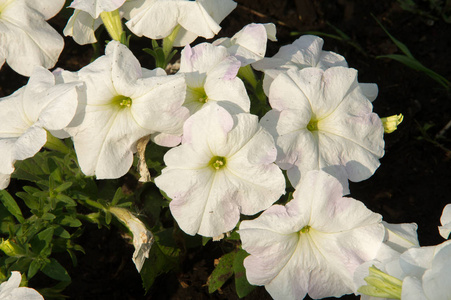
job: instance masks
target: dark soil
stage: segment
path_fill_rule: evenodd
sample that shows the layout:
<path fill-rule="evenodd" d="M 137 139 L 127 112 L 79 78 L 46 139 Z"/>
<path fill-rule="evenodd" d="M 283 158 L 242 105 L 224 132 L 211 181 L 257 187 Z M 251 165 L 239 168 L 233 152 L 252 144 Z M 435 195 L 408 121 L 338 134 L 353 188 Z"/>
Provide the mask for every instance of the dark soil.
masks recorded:
<path fill-rule="evenodd" d="M 405 44 L 418 61 L 451 81 L 451 62 L 449 58 L 451 43 L 451 27 L 438 12 L 430 10 L 429 3 L 438 1 L 419 1 L 419 12 L 410 12 L 402 9 L 397 0 L 369 1 L 347 0 L 328 1 L 310 0 L 237 0 L 238 8 L 223 21 L 220 36 L 231 36 L 245 25 L 252 22 L 261 23 L 272 22 L 277 25 L 278 43 L 269 43 L 267 57 L 275 54 L 280 46 L 294 41 L 298 37 L 290 33 L 313 31 L 337 35 L 336 27 L 348 36 L 349 40 L 341 40 L 325 37 L 324 49 L 339 53 L 346 58 L 350 66 L 359 70 L 359 82 L 378 83 L 379 95 L 373 104 L 375 112 L 382 117 L 402 113 L 405 118 L 397 131 L 385 136 L 386 152 L 375 175 L 363 182 L 351 184 L 351 196 L 362 201 L 372 210 L 382 214 L 385 220 L 392 223 L 415 222 L 419 225 L 418 234 L 421 245 L 434 245 L 442 242 L 437 229 L 443 207 L 451 201 L 451 131 L 444 128 L 451 120 L 451 97 L 448 91 L 424 74 L 413 70 L 395 61 L 375 57 L 390 54 L 402 54 L 374 19 L 378 19 L 392 35 Z M 184 261 L 180 271 L 161 275 L 146 296 L 141 281 L 131 259 L 134 247 L 126 243 L 117 229 L 100 229 L 88 227 L 79 242 L 86 249 L 86 255 L 79 255 L 77 268 L 67 263 L 73 282 L 63 293 L 74 299 L 237 299 L 232 280 L 219 291 L 209 295 L 205 284 L 214 267 L 214 260 L 224 254 L 219 243 L 208 243 L 205 247 L 191 250 Z M 89 63 L 93 51 L 91 46 L 78 46 L 70 39 L 66 39 L 66 47 L 57 66 L 74 71 Z M 5 65 L 0 73 L 0 96 L 7 95 L 26 83 L 27 79 L 14 73 Z M 253 291 L 246 299 L 271 299 L 262 286 Z M 145 46 L 132 39 L 132 49 L 136 54 L 141 53 L 140 48 L 151 46 L 149 41 Z M 61 32 L 66 20 L 59 17 L 50 22 Z M 151 67 L 149 57 L 144 54 L 140 60 L 143 66 Z M 431 126 L 425 133 L 421 129 Z M 358 299 L 354 295 L 348 299 Z"/>

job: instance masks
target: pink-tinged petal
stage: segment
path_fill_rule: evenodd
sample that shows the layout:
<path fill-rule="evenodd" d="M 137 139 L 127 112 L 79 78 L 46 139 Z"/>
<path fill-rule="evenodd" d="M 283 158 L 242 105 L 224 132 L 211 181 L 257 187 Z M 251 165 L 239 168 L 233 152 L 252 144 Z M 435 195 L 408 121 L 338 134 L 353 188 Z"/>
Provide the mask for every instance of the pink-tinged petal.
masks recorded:
<path fill-rule="evenodd" d="M 151 140 L 158 145 L 166 147 L 174 147 L 180 144 L 181 142 L 181 135 L 175 135 L 164 133 L 156 133 L 151 135 Z"/>
<path fill-rule="evenodd" d="M 448 238 L 451 232 L 451 204 L 447 204 L 443 210 L 440 220 L 440 221 L 442 225 L 438 227 L 440 235 L 445 239 L 449 239 Z"/>
<path fill-rule="evenodd" d="M 226 48 L 221 46 L 214 46 L 210 44 L 206 43 L 202 43 L 192 48 L 188 45 L 183 49 L 181 53 L 180 72 L 184 73 L 193 72 L 203 73 L 207 73 L 217 65 L 229 56 Z M 224 71 L 221 77 L 222 77 L 226 74 L 228 69 L 220 68 Z"/>
<path fill-rule="evenodd" d="M 68 21 L 66 26 L 63 31 L 64 36 L 72 36 L 75 42 L 81 45 L 90 44 L 97 42 L 95 35 L 95 31 L 102 23 L 101 19 L 94 19 L 89 13 L 79 10 L 75 10 L 73 14 Z"/>
<path fill-rule="evenodd" d="M 2 12 L 2 21 L 0 25 L 2 28 L 2 47 L 5 47 L 6 60 L 13 70 L 24 76 L 30 76 L 35 66 L 42 66 L 48 69 L 54 66 L 64 46 L 63 38 L 59 35 L 57 31 L 47 24 L 42 14 L 31 8 L 24 2 L 17 1 L 7 6 Z"/>
<path fill-rule="evenodd" d="M 253 23 L 247 25 L 230 39 L 221 39 L 214 42 L 213 45 L 222 45 L 228 48 L 228 52 L 239 60 L 243 66 L 250 64 L 263 59 L 266 51 L 267 39 L 276 40 L 275 37 L 276 30 L 275 25 L 271 23 L 265 24 L 257 24 Z"/>
<path fill-rule="evenodd" d="M 101 12 L 109 12 L 117 9 L 124 4 L 125 0 L 74 0 L 69 7 L 72 8 L 84 11 L 90 14 L 94 18 L 98 18 Z"/>
<path fill-rule="evenodd" d="M 258 70 L 265 72 L 264 84 L 263 85 L 265 93 L 268 95 L 269 89 L 272 82 L 279 74 L 290 69 L 299 70 L 309 67 L 319 68 L 323 70 L 336 66 L 342 66 L 347 67 L 347 64 L 344 58 L 340 55 L 330 52 L 322 51 L 323 41 L 321 38 L 309 35 L 303 35 L 292 44 L 284 46 L 280 48 L 278 53 L 271 58 L 266 58 L 253 64 L 253 67 Z"/>

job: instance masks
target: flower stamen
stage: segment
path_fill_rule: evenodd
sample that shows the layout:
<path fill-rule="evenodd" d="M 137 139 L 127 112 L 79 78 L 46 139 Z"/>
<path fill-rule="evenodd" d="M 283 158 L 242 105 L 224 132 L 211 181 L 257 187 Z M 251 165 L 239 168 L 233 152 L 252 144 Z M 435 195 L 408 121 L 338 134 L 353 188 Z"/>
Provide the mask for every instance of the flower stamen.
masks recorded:
<path fill-rule="evenodd" d="M 210 160 L 209 165 L 211 166 L 216 170 L 218 170 L 222 168 L 226 165 L 226 158 L 224 157 L 219 156 L 215 156 Z"/>

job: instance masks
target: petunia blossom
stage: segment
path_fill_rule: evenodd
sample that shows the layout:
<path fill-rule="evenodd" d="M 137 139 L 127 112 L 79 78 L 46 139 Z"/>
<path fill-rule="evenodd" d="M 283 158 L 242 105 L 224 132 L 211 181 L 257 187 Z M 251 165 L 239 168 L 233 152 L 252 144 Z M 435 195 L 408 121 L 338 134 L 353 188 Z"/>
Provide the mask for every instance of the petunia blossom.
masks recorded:
<path fill-rule="evenodd" d="M 72 137 L 80 166 L 85 175 L 96 175 L 97 179 L 118 178 L 127 173 L 132 164 L 137 141 L 141 138 L 148 135 L 161 132 L 177 136 L 181 141 L 182 126 L 188 115 L 188 110 L 182 106 L 184 99 L 186 86 L 183 76 L 172 75 L 168 77 L 162 69 L 157 69 L 152 71 L 141 68 L 139 62 L 127 47 L 115 41 L 111 41 L 107 46 L 104 55 L 75 74 L 62 73 L 63 80 L 70 81 L 76 79 L 85 82 L 86 90 L 81 100 L 85 107 L 84 113 L 78 113 L 71 126 L 66 129 Z"/>
<path fill-rule="evenodd" d="M 11 95 L 0 99 L 0 189 L 6 188 L 9 183 L 10 174 L 14 172 L 14 163 L 18 160 L 23 160 L 33 156 L 44 146 L 47 141 L 48 131 L 60 130 L 67 126 L 73 119 L 78 105 L 77 94 L 77 87 L 83 85 L 79 82 L 75 82 L 66 84 L 56 84 L 55 79 L 52 73 L 41 67 L 36 67 L 29 80 L 26 86 L 22 87 Z"/>
<path fill-rule="evenodd" d="M 324 71 L 318 68 L 306 68 L 299 71 L 290 70 L 275 79 L 270 88 L 269 101 L 272 108 L 261 120 L 261 124 L 271 132 L 275 138 L 279 151 L 277 163 L 281 168 L 287 170 L 288 177 L 293 186 L 296 186 L 303 176 L 310 170 L 323 170 L 339 179 L 343 185 L 345 193 L 349 193 L 348 186 L 348 180 L 355 182 L 361 181 L 370 177 L 380 165 L 379 160 L 384 154 L 384 142 L 383 137 L 384 131 L 380 118 L 372 110 L 372 104 L 363 93 L 361 88 L 357 81 L 357 70 L 341 67 L 333 67 Z"/>
<path fill-rule="evenodd" d="M 186 99 L 184 104 L 189 110 L 192 115 L 204 106 L 214 103 L 221 105 L 231 112 L 249 112 L 250 106 L 250 101 L 244 85 L 241 79 L 236 76 L 240 67 L 240 62 L 235 58 L 229 55 L 226 48 L 222 46 L 217 46 L 207 43 L 202 43 L 192 48 L 188 45 L 182 50 L 181 57 L 180 68 L 179 72 L 184 74 L 187 86 L 187 90 Z"/>
<path fill-rule="evenodd" d="M 274 205 L 265 211 L 256 219 L 249 221 L 242 221 L 239 230 L 242 246 L 250 255 L 243 261 L 248 281 L 254 285 L 263 285 L 274 299 L 303 299 L 306 294 L 315 299 L 326 297 L 339 297 L 354 290 L 353 273 L 359 265 L 375 257 L 384 237 L 384 227 L 381 223 L 381 216 L 368 210 L 362 202 L 349 198 L 342 198 L 342 186 L 336 179 L 322 171 L 311 171 L 296 189 L 292 200 L 284 206 Z"/>
<path fill-rule="evenodd" d="M 442 226 L 440 226 L 438 227 L 440 235 L 445 239 L 448 239 L 451 232 L 451 204 L 447 204 L 443 210 L 440 220 Z"/>
<path fill-rule="evenodd" d="M 122 6 L 127 13 L 123 16 L 130 21 L 125 24 L 132 32 L 138 36 L 145 36 L 152 39 L 162 39 L 172 34 L 176 29 L 173 46 L 184 46 L 191 43 L 199 36 L 206 38 L 211 38 L 218 33 L 221 28 L 219 24 L 237 5 L 233 0 L 198 0 L 194 1 L 184 0 L 156 0 L 152 1 L 140 0 L 127 2 Z"/>
<path fill-rule="evenodd" d="M 155 184 L 171 198 L 170 207 L 171 212 L 181 229 L 189 235 L 199 234 L 203 236 L 216 237 L 233 229 L 239 220 L 240 214 L 253 215 L 267 208 L 279 198 L 285 191 L 285 179 L 280 169 L 273 163 L 276 157 L 276 151 L 273 139 L 270 134 L 259 125 L 257 116 L 246 113 L 237 114 L 233 116 L 223 108 L 217 105 L 210 105 L 198 111 L 185 122 L 182 145 L 169 150 L 164 157 L 166 167 L 160 176 L 155 179 Z"/>
<path fill-rule="evenodd" d="M 213 42 L 213 45 L 220 45 L 226 47 L 230 55 L 236 57 L 241 63 L 241 67 L 245 66 L 258 61 L 264 58 L 266 52 L 267 40 L 276 41 L 276 27 L 273 23 L 261 24 L 252 23 L 247 25 L 233 36 L 232 38 L 221 38 Z"/>
<path fill-rule="evenodd" d="M 12 271 L 9 279 L 0 285 L 0 299 L 5 300 L 44 300 L 43 296 L 33 289 L 28 287 L 20 287 L 21 279 L 22 277 L 19 271 Z"/>
<path fill-rule="evenodd" d="M 55 65 L 64 46 L 64 40 L 55 29 L 49 25 L 46 21 L 58 13 L 64 4 L 64 0 L 43 1 L 27 0 L 0 0 L 0 68 L 6 61 L 11 68 L 18 73 L 25 76 L 30 76 L 36 66 L 41 66 L 47 69 L 51 68 Z"/>
<path fill-rule="evenodd" d="M 402 278 L 403 272 L 399 263 L 399 259 L 402 253 L 411 248 L 419 247 L 419 243 L 417 233 L 418 224 L 412 223 L 392 224 L 382 221 L 385 228 L 385 236 L 382 244 L 373 260 L 365 262 L 357 268 L 353 275 L 355 286 L 355 294 L 361 294 L 361 300 L 374 300 L 383 298 L 386 299 L 392 299 L 386 292 L 389 285 L 384 276 L 379 276 L 382 274 L 377 274 L 376 278 L 381 279 L 381 281 L 374 281 L 380 284 L 376 287 L 368 286 L 365 280 L 370 274 L 370 267 L 376 267 L 378 270 L 396 278 Z M 401 291 L 401 286 L 391 291 L 392 295 L 400 295 Z M 374 298 L 376 293 L 381 298 Z"/>
<path fill-rule="evenodd" d="M 102 12 L 110 12 L 115 10 L 122 6 L 126 0 L 74 0 L 69 7 L 78 10 L 83 11 L 89 14 L 92 18 L 97 19 Z"/>

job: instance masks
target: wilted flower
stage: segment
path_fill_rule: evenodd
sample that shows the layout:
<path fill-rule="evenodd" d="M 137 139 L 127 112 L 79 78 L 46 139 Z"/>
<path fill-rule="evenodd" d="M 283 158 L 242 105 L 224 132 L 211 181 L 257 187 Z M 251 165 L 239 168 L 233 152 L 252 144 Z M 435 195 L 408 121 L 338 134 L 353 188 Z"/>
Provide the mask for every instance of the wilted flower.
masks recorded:
<path fill-rule="evenodd" d="M 315 299 L 333 296 L 337 298 L 354 290 L 353 273 L 359 265 L 375 257 L 384 237 L 384 228 L 381 222 L 381 216 L 368 210 L 360 201 L 342 197 L 342 186 L 335 178 L 321 171 L 311 171 L 296 189 L 293 200 L 284 206 L 274 205 L 262 213 L 257 219 L 242 222 L 239 229 L 243 249 L 251 254 L 244 261 L 248 281 L 255 285 L 263 285 L 274 299 L 302 299 L 306 294 Z"/>
<path fill-rule="evenodd" d="M 240 62 L 235 58 L 229 55 L 225 47 L 221 46 L 214 46 L 207 43 L 203 43 L 191 48 L 188 44 L 183 50 L 181 54 L 180 73 L 184 74 L 187 86 L 187 91 L 184 106 L 188 108 L 191 114 L 193 114 L 204 106 L 212 103 L 216 103 L 226 108 L 231 112 L 249 112 L 250 106 L 250 101 L 243 82 L 236 76 L 240 67 Z"/>
<path fill-rule="evenodd" d="M 129 211 L 127 209 L 118 207 L 110 207 L 109 211 L 121 221 L 129 230 L 133 235 L 133 243 L 135 250 L 132 259 L 139 273 L 140 272 L 145 261 L 145 259 L 149 257 L 149 252 L 154 242 L 154 238 L 152 232 L 147 229 L 144 223 L 143 223 Z"/>
<path fill-rule="evenodd" d="M 66 128 L 72 137 L 80 166 L 85 175 L 96 175 L 98 179 L 115 178 L 123 176 L 131 167 L 133 160 L 133 154 L 136 150 L 136 142 L 141 138 L 150 134 L 162 132 L 177 136 L 181 141 L 182 126 L 188 115 L 188 110 L 182 106 L 185 94 L 185 82 L 182 76 L 173 75 L 169 76 L 160 68 L 153 71 L 141 68 L 140 64 L 129 49 L 116 41 L 112 41 L 107 46 L 104 55 L 75 74 L 68 74 L 62 73 L 62 79 L 71 81 L 73 76 L 86 83 L 86 93 L 81 100 L 85 105 L 85 114 L 78 114 L 74 121 L 77 125 Z"/>
<path fill-rule="evenodd" d="M 76 87 L 81 85 L 80 81 L 66 84 L 55 84 L 55 79 L 52 73 L 41 67 L 37 67 L 31 75 L 27 85 L 18 90 L 11 95 L 0 99 L 0 188 L 5 188 L 9 183 L 9 176 L 14 170 L 14 162 L 18 160 L 23 160 L 33 156 L 46 144 L 48 137 L 48 131 L 60 130 L 67 126 L 72 120 L 75 114 L 78 104 Z"/>
<path fill-rule="evenodd" d="M 217 105 L 208 105 L 193 115 L 185 122 L 182 145 L 168 151 L 164 157 L 164 161 L 167 166 L 155 180 L 156 185 L 171 198 L 170 207 L 172 214 L 183 231 L 191 235 L 199 234 L 204 236 L 215 237 L 233 229 L 239 220 L 240 214 L 252 215 L 265 209 L 277 200 L 285 191 L 285 179 L 280 169 L 273 163 L 276 157 L 276 151 L 273 139 L 270 134 L 259 125 L 257 116 L 246 113 L 242 113 L 232 116 L 224 109 Z"/>
<path fill-rule="evenodd" d="M 167 37 L 172 34 L 174 38 L 173 46 L 184 46 L 191 43 L 199 36 L 207 38 L 211 38 L 218 33 L 221 28 L 219 24 L 237 5 L 233 0 L 199 0 L 195 1 L 183 0 L 156 0 L 152 1 L 140 0 L 134 1 L 126 2 L 123 7 L 126 13 L 124 17 L 129 20 L 126 25 L 132 32 L 138 36 L 145 36 L 152 39 L 161 39 Z"/>
<path fill-rule="evenodd" d="M 212 43 L 215 45 L 220 45 L 226 47 L 229 54 L 237 58 L 241 63 L 241 67 L 242 67 L 260 60 L 263 59 L 266 52 L 267 40 L 276 41 L 276 27 L 273 23 L 261 24 L 252 23 L 247 25 L 233 36 L 232 38 L 221 38 Z"/>
<path fill-rule="evenodd" d="M 10 0 L 8 1 L 2 0 L 0 3 L 0 68 L 4 64 L 5 60 L 12 69 L 18 73 L 25 76 L 30 76 L 36 66 L 41 66 L 47 69 L 51 68 L 55 65 L 64 46 L 63 38 L 46 21 L 58 13 L 64 4 L 64 0 L 43 1 Z"/>
<path fill-rule="evenodd" d="M 344 192 L 348 193 L 348 179 L 355 182 L 361 181 L 370 177 L 379 166 L 379 159 L 384 153 L 383 127 L 380 118 L 372 110 L 372 104 L 363 93 L 361 87 L 357 81 L 357 70 L 341 67 L 333 67 L 324 71 L 318 68 L 306 68 L 299 71 L 291 70 L 278 76 L 271 85 L 269 99 L 272 109 L 261 119 L 261 124 L 272 133 L 280 150 L 276 162 L 282 169 L 286 169 L 288 177 L 293 186 L 297 185 L 303 175 L 312 170 L 323 170 L 339 179 L 344 187 Z"/>
<path fill-rule="evenodd" d="M 31 288 L 27 287 L 19 287 L 20 285 L 22 276 L 21 276 L 20 272 L 12 271 L 9 279 L 5 282 L 0 285 L 0 299 L 5 300 L 44 300 L 44 298 L 35 290 Z"/>

